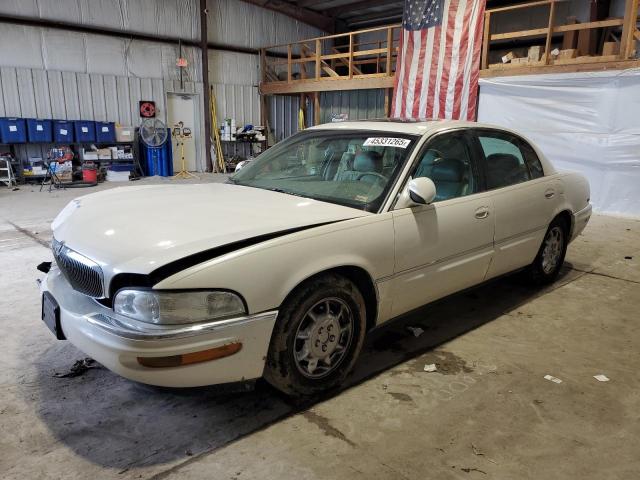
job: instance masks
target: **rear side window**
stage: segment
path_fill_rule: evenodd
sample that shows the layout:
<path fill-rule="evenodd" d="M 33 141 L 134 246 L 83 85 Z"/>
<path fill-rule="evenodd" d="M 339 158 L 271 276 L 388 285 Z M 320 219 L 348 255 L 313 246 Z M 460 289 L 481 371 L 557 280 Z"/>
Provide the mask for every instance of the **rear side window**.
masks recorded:
<path fill-rule="evenodd" d="M 530 174 L 533 179 L 542 177 L 544 174 L 543 168 L 538 156 L 532 146 L 524 141 L 520 141 L 521 150 L 524 155 L 525 161 L 529 169 Z"/>
<path fill-rule="evenodd" d="M 499 132 L 479 132 L 478 138 L 483 151 L 486 163 L 487 188 L 492 189 L 504 187 L 527 181 L 531 179 L 527 165 L 525 161 L 525 156 L 520 148 L 521 143 L 519 139 L 510 135 Z"/>

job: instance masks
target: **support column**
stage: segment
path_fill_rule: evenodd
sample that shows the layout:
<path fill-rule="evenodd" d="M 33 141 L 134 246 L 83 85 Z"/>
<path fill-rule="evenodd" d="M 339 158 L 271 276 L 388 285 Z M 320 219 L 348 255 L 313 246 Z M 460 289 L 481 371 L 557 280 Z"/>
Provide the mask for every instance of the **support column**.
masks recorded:
<path fill-rule="evenodd" d="M 208 57 L 208 49 L 207 16 L 208 12 L 206 2 L 206 0 L 200 0 L 200 17 L 201 31 L 200 46 L 201 52 L 202 74 L 203 91 L 204 117 L 205 154 L 206 166 L 206 171 L 210 173 L 213 169 L 211 157 L 211 135 L 212 137 L 211 122 L 210 95 L 209 82 Z"/>

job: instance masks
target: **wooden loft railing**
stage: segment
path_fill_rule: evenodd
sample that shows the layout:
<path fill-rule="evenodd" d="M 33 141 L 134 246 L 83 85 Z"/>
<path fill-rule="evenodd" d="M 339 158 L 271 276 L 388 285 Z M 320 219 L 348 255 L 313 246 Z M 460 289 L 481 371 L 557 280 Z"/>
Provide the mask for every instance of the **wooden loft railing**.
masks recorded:
<path fill-rule="evenodd" d="M 261 81 L 260 90 L 262 94 L 288 94 L 334 90 L 344 90 L 393 87 L 393 83 L 397 54 L 398 30 L 401 24 L 392 25 L 309 39 L 288 44 L 273 46 L 261 49 Z M 357 42 L 358 35 L 379 35 L 381 40 Z M 335 82 L 340 81 L 339 87 Z"/>
<path fill-rule="evenodd" d="M 635 39 L 640 40 L 640 32 L 637 28 L 639 0 L 626 0 L 625 18 L 613 18 L 585 23 L 572 23 L 561 25 L 555 25 L 556 13 L 556 5 L 566 0 L 543 0 L 486 10 L 485 14 L 480 77 L 488 77 L 509 75 L 596 70 L 605 69 L 620 69 L 640 66 L 640 61 L 636 60 L 634 51 Z M 580 41 L 578 35 L 605 28 L 605 36 L 611 36 L 616 44 L 613 49 L 614 53 L 602 51 L 598 55 L 594 52 L 579 52 L 577 48 L 569 48 L 566 55 L 561 55 L 556 58 L 552 55 L 552 38 L 554 34 L 574 35 L 573 41 Z M 501 13 L 528 9 L 548 6 L 548 22 L 546 27 L 521 31 L 491 33 L 491 19 Z M 524 58 L 517 61 L 490 63 L 489 59 L 492 47 L 497 47 L 501 45 L 490 43 L 510 39 L 537 38 L 545 38 L 541 58 Z M 611 34 L 614 29 L 619 30 L 621 26 L 622 31 L 619 39 Z"/>
<path fill-rule="evenodd" d="M 640 0 L 626 0 L 625 16 L 584 23 L 571 23 L 556 25 L 557 11 L 556 6 L 568 0 L 541 0 L 486 10 L 485 14 L 480 76 L 485 77 L 526 74 L 617 69 L 640 67 L 640 60 L 635 59 L 635 40 L 640 40 L 640 31 L 637 27 Z M 309 39 L 261 49 L 261 74 L 260 91 L 262 95 L 314 93 L 317 103 L 317 93 L 322 91 L 379 88 L 387 89 L 385 99 L 388 104 L 390 90 L 393 86 L 398 50 L 399 31 L 401 24 L 392 25 Z M 548 18 L 545 27 L 519 31 L 491 33 L 491 21 L 498 15 L 505 12 L 519 11 L 526 15 L 527 9 L 548 7 Z M 604 29 L 603 41 L 612 38 L 615 42 L 613 52 L 602 52 L 603 44 L 597 48 L 600 52 L 591 51 L 553 56 L 554 36 L 563 35 L 563 42 L 570 35 L 577 44 L 585 33 Z M 498 59 L 494 64 L 490 61 L 505 45 L 504 40 L 527 39 L 538 39 L 541 54 L 536 58 L 521 58 L 504 64 Z M 373 41 L 359 41 L 362 35 L 379 38 Z M 567 50 L 580 50 L 574 47 Z"/>

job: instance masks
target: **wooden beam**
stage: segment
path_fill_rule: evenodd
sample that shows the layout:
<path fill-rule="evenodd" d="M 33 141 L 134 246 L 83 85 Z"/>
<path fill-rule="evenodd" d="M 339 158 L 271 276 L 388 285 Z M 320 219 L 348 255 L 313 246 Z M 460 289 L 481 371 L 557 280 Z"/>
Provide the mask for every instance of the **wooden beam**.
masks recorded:
<path fill-rule="evenodd" d="M 480 71 L 480 78 L 488 78 L 508 76 L 559 73 L 566 73 L 596 71 L 613 70 L 622 70 L 640 67 L 640 60 L 616 60 L 618 61 L 600 62 L 595 61 L 586 63 L 550 65 L 540 66 L 527 66 L 504 68 L 486 69 Z M 590 57 L 596 59 L 599 57 Z"/>
<path fill-rule="evenodd" d="M 624 23 L 622 32 L 619 56 L 621 60 L 629 58 L 634 47 L 635 42 L 634 39 L 634 33 L 636 29 L 639 2 L 636 0 L 626 0 Z"/>
<path fill-rule="evenodd" d="M 385 73 L 389 76 L 391 76 L 392 64 L 393 39 L 393 28 L 389 27 L 387 30 L 387 49 L 386 64 L 386 68 Z"/>
<path fill-rule="evenodd" d="M 402 24 L 398 23 L 377 27 L 373 27 L 364 29 L 360 29 L 351 33 L 358 34 L 361 34 L 384 30 L 391 28 L 393 29 L 402 27 Z M 317 40 L 326 40 L 335 39 L 341 37 L 347 37 L 350 33 L 341 33 L 339 34 L 335 34 L 316 37 L 295 42 L 291 42 L 294 44 L 311 42 Z M 271 45 L 263 48 L 267 50 L 274 49 L 280 47 L 286 47 L 289 43 L 285 43 L 281 44 Z"/>
<path fill-rule="evenodd" d="M 346 77 L 336 78 L 324 78 L 321 80 L 304 80 L 294 81 L 290 84 L 286 82 L 277 82 L 261 83 L 260 88 L 260 93 L 264 95 L 289 94 L 295 94 L 303 92 L 346 90 L 373 89 L 380 88 L 393 88 L 394 78 L 384 75 L 381 76 L 367 75 L 362 78 L 353 77 L 351 80 Z"/>
<path fill-rule="evenodd" d="M 550 4 L 552 0 L 542 0 L 540 1 L 536 1 L 497 8 L 486 10 L 487 13 L 494 13 L 507 11 L 538 6 Z"/>
<path fill-rule="evenodd" d="M 329 33 L 334 33 L 336 25 L 335 18 L 328 16 L 322 14 L 303 7 L 305 6 L 296 5 L 280 0 L 241 0 L 246 3 L 270 10 L 278 12 Z"/>
<path fill-rule="evenodd" d="M 544 57 L 544 63 L 548 65 L 550 58 L 550 50 L 552 38 L 553 26 L 554 21 L 555 17 L 555 1 L 551 1 L 550 5 L 548 21 L 548 27 L 546 37 Z"/>
<path fill-rule="evenodd" d="M 610 19 L 608 20 L 598 21 L 583 23 L 572 24 L 556 26 L 552 27 L 552 33 L 559 33 L 571 31 L 576 31 L 597 28 L 619 26 L 623 25 L 624 21 L 623 19 Z M 548 28 L 539 28 L 527 30 L 494 34 L 490 35 L 490 40 L 498 40 L 518 38 L 541 35 L 546 35 Z"/>
<path fill-rule="evenodd" d="M 401 18 L 403 14 L 402 8 L 398 9 L 394 9 L 386 10 L 382 12 L 376 12 L 368 14 L 358 15 L 348 18 L 344 19 L 349 26 L 361 24 L 376 21 L 380 21 L 390 19 Z"/>
<path fill-rule="evenodd" d="M 315 78 L 318 79 L 321 77 L 321 53 L 322 47 L 321 42 L 318 38 L 315 42 Z"/>
<path fill-rule="evenodd" d="M 389 7 L 395 3 L 398 4 L 402 4 L 402 1 L 398 1 L 394 2 L 389 0 L 367 0 L 361 1 L 359 0 L 352 3 L 345 4 L 335 7 L 327 9 L 326 13 L 332 16 L 336 17 L 344 13 L 367 9 L 374 7 L 381 6 L 385 6 Z"/>
<path fill-rule="evenodd" d="M 490 25 L 490 12 L 485 12 L 484 22 L 483 39 L 482 49 L 481 66 L 483 70 L 488 68 L 488 55 L 489 47 Z"/>
<path fill-rule="evenodd" d="M 351 33 L 349 36 L 349 50 L 348 69 L 348 73 L 349 79 L 353 79 L 353 36 Z"/>

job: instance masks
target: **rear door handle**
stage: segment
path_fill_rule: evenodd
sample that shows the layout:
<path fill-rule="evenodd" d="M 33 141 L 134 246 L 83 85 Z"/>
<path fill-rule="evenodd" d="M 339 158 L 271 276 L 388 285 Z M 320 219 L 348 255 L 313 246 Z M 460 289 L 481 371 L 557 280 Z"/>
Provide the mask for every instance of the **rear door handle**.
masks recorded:
<path fill-rule="evenodd" d="M 484 219 L 488 217 L 489 215 L 489 209 L 486 207 L 481 207 L 477 209 L 475 213 L 475 217 L 479 219 Z"/>
<path fill-rule="evenodd" d="M 547 198 L 551 198 L 555 195 L 555 191 L 552 189 L 548 189 L 550 190 L 545 191 L 545 197 Z"/>

